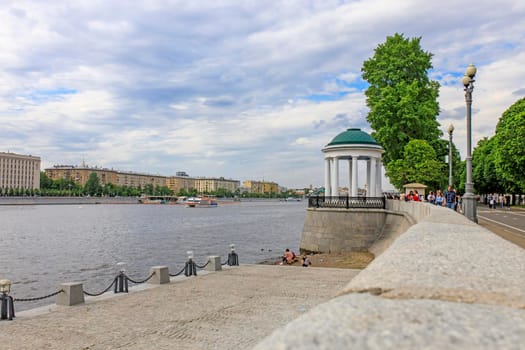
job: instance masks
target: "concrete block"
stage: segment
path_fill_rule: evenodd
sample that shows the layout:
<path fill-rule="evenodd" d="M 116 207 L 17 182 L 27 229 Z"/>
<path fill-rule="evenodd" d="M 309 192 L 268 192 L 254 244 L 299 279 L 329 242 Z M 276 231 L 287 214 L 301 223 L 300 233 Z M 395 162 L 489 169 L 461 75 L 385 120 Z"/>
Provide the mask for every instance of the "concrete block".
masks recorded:
<path fill-rule="evenodd" d="M 64 291 L 61 293 L 57 294 L 56 299 L 56 304 L 59 305 L 70 306 L 84 303 L 83 284 L 81 283 L 74 282 L 72 283 L 63 283 L 58 287 Z"/>
<path fill-rule="evenodd" d="M 167 266 L 155 266 L 151 267 L 150 272 L 151 273 L 155 272 L 155 273 L 152 277 L 148 282 L 148 283 L 155 284 L 165 284 L 170 282 L 169 271 Z"/>
<path fill-rule="evenodd" d="M 209 262 L 207 266 L 206 265 L 205 270 L 210 271 L 218 271 L 222 270 L 221 259 L 220 261 L 220 256 L 209 256 L 208 258 Z"/>

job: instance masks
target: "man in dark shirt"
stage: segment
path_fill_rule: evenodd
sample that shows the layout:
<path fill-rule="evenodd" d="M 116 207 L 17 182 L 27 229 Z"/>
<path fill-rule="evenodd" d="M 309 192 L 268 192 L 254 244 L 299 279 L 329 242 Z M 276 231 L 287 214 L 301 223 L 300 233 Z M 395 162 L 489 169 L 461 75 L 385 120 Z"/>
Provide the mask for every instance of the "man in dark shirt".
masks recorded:
<path fill-rule="evenodd" d="M 455 206 L 456 199 L 456 195 L 455 191 L 452 190 L 451 186 L 448 186 L 448 188 L 446 192 L 445 191 L 446 206 L 449 208 L 454 210 Z"/>

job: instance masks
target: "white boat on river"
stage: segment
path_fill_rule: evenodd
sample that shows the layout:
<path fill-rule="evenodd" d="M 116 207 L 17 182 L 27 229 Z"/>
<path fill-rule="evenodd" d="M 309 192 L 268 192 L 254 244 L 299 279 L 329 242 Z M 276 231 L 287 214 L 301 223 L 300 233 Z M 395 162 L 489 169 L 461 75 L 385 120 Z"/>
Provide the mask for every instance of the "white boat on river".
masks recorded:
<path fill-rule="evenodd" d="M 214 198 L 206 197 L 189 197 L 185 202 L 186 207 L 217 207 L 218 203 L 217 202 Z"/>

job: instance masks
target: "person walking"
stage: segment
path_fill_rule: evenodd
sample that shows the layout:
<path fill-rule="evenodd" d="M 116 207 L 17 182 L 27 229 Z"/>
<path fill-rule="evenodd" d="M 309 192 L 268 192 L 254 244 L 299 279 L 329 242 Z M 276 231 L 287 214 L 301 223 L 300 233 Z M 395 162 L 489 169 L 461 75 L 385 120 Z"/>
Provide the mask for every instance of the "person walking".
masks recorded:
<path fill-rule="evenodd" d="M 429 195 L 427 196 L 427 200 L 430 204 L 434 204 L 435 202 L 436 196 L 435 196 L 433 191 L 430 191 Z"/>
<path fill-rule="evenodd" d="M 447 209 L 448 208 L 455 210 L 456 197 L 456 193 L 453 191 L 451 186 L 448 186 L 448 188 L 446 192 L 445 193 L 445 197 Z"/>
<path fill-rule="evenodd" d="M 435 205 L 439 206 L 443 206 L 444 204 L 444 199 L 441 190 L 438 190 L 436 194 L 435 201 Z"/>

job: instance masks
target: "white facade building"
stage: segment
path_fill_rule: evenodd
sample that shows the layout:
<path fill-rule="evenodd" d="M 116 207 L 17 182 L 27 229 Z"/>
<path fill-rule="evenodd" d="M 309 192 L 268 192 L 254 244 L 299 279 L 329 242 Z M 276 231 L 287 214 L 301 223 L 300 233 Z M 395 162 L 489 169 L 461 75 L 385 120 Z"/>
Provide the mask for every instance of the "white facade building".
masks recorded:
<path fill-rule="evenodd" d="M 0 152 L 0 191 L 4 191 L 8 189 L 36 189 L 40 188 L 40 169 L 41 161 L 39 157 L 28 155 L 22 155 L 11 153 Z"/>

